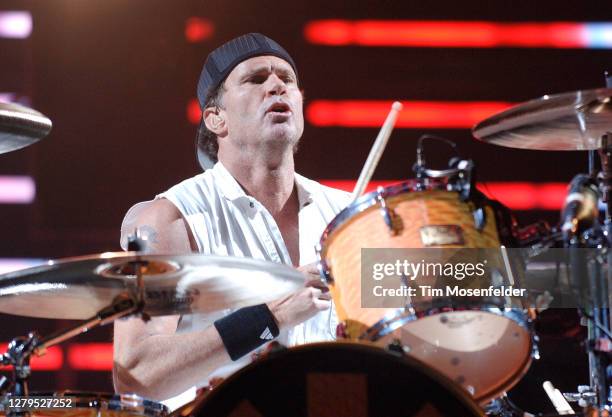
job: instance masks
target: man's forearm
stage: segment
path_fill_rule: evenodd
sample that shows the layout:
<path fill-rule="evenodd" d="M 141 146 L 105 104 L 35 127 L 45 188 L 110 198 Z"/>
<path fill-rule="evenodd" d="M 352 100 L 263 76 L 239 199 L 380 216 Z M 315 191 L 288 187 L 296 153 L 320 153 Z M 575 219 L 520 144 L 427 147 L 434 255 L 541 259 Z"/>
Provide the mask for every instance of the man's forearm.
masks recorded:
<path fill-rule="evenodd" d="M 139 341 L 125 342 L 115 348 L 114 378 L 117 391 L 121 393 L 133 392 L 155 400 L 164 400 L 181 393 L 200 382 L 215 369 L 230 361 L 229 356 L 216 329 L 212 326 L 204 330 L 190 333 L 164 334 L 156 334 L 143 338 Z M 121 323 L 114 328 L 117 334 L 117 328 Z"/>

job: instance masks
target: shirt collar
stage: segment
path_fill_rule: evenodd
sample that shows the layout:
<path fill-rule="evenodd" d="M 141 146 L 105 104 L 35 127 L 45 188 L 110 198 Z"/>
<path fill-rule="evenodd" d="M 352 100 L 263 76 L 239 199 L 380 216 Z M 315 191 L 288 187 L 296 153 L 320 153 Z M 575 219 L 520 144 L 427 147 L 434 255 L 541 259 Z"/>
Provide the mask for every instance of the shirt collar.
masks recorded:
<path fill-rule="evenodd" d="M 213 175 L 221 186 L 221 191 L 225 198 L 229 200 L 235 200 L 241 198 L 249 198 L 240 185 L 223 164 L 219 160 L 212 169 Z M 308 205 L 313 202 L 314 187 L 313 184 L 314 182 L 296 173 L 295 174 L 295 183 L 297 188 L 299 205 L 300 209 Z"/>
<path fill-rule="evenodd" d="M 240 185 L 231 174 L 223 164 L 219 160 L 212 169 L 213 175 L 218 182 L 221 186 L 220 189 L 225 198 L 229 200 L 235 200 L 242 197 L 248 197 Z"/>

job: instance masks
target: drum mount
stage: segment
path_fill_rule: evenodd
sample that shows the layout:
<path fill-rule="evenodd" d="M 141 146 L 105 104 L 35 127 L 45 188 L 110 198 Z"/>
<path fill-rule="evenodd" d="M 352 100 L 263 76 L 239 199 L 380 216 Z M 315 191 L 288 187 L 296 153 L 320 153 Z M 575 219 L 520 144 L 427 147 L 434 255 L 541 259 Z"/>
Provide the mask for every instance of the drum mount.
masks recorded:
<path fill-rule="evenodd" d="M 13 367 L 13 382 L 5 378 L 0 381 L 0 398 L 8 393 L 15 396 L 29 396 L 28 380 L 31 374 L 30 362 L 32 355 L 42 356 L 48 348 L 69 339 L 94 327 L 110 323 L 117 319 L 137 311 L 137 304 L 130 298 L 117 298 L 110 307 L 102 310 L 95 316 L 66 330 L 62 330 L 49 336 L 42 338 L 35 332 L 31 332 L 25 337 L 17 337 L 9 343 L 7 351 L 0 358 L 0 364 Z"/>
<path fill-rule="evenodd" d="M 416 161 L 413 167 L 417 183 L 422 183 L 422 189 L 426 189 L 426 183 L 428 179 L 445 179 L 448 183 L 448 191 L 455 191 L 459 193 L 460 199 L 463 202 L 471 201 L 475 206 L 473 213 L 475 223 L 478 230 L 482 230 L 486 223 L 486 215 L 483 202 L 485 198 L 476 188 L 475 163 L 471 160 L 462 158 L 458 151 L 456 143 L 448 139 L 433 135 L 422 135 L 417 142 Z M 427 168 L 425 156 L 425 141 L 438 141 L 446 144 L 452 149 L 455 154 L 448 162 L 448 168 L 439 170 Z"/>

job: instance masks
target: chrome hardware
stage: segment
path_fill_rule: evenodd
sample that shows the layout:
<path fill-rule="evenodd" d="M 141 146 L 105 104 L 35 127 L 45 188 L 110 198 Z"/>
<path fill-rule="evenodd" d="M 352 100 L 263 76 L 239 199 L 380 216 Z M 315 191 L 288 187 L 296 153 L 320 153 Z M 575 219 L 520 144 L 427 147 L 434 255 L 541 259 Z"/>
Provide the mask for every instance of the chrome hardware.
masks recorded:
<path fill-rule="evenodd" d="M 323 260 L 321 255 L 322 249 L 321 243 L 319 243 L 315 245 L 315 250 L 318 261 L 317 264 L 317 268 L 321 277 L 321 281 L 326 285 L 333 284 L 333 279 L 329 267 L 324 259 Z"/>
<path fill-rule="evenodd" d="M 380 204 L 380 211 L 384 221 L 388 228 L 392 236 L 397 235 L 398 231 L 393 222 L 395 215 L 392 210 L 387 207 L 384 195 L 384 187 L 380 186 L 377 189 L 376 201 Z"/>

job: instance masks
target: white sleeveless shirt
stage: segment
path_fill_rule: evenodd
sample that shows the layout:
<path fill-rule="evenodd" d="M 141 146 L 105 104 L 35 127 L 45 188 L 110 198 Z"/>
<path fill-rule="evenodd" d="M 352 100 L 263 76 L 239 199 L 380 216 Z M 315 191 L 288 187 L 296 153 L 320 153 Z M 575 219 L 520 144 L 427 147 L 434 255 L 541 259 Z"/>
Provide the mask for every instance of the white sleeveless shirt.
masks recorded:
<path fill-rule="evenodd" d="M 186 221 L 201 253 L 208 254 L 248 257 L 293 265 L 279 229 L 274 219 L 264 206 L 246 193 L 222 164 L 218 162 L 213 168 L 182 182 L 156 197 L 168 199 L 176 206 Z M 316 261 L 315 247 L 327 225 L 350 201 L 349 193 L 324 186 L 295 173 L 299 207 L 299 245 L 300 265 L 305 265 Z M 318 314 L 288 331 L 282 331 L 276 341 L 288 346 L 335 339 L 335 330 L 338 322 L 334 308 Z M 232 311 L 226 310 L 213 314 L 196 314 L 182 316 L 176 332 L 191 332 L 205 329 L 218 319 L 228 314 Z M 249 363 L 251 355 L 247 355 L 239 360 L 220 367 L 209 375 L 203 377 L 198 387 L 207 385 L 209 379 L 216 377 L 225 377 Z M 122 246 L 125 250 L 127 235 L 133 232 L 137 216 L 151 201 L 136 204 L 127 213 L 122 224 Z M 194 398 L 196 386 L 184 393 L 163 403 L 174 409 Z"/>

